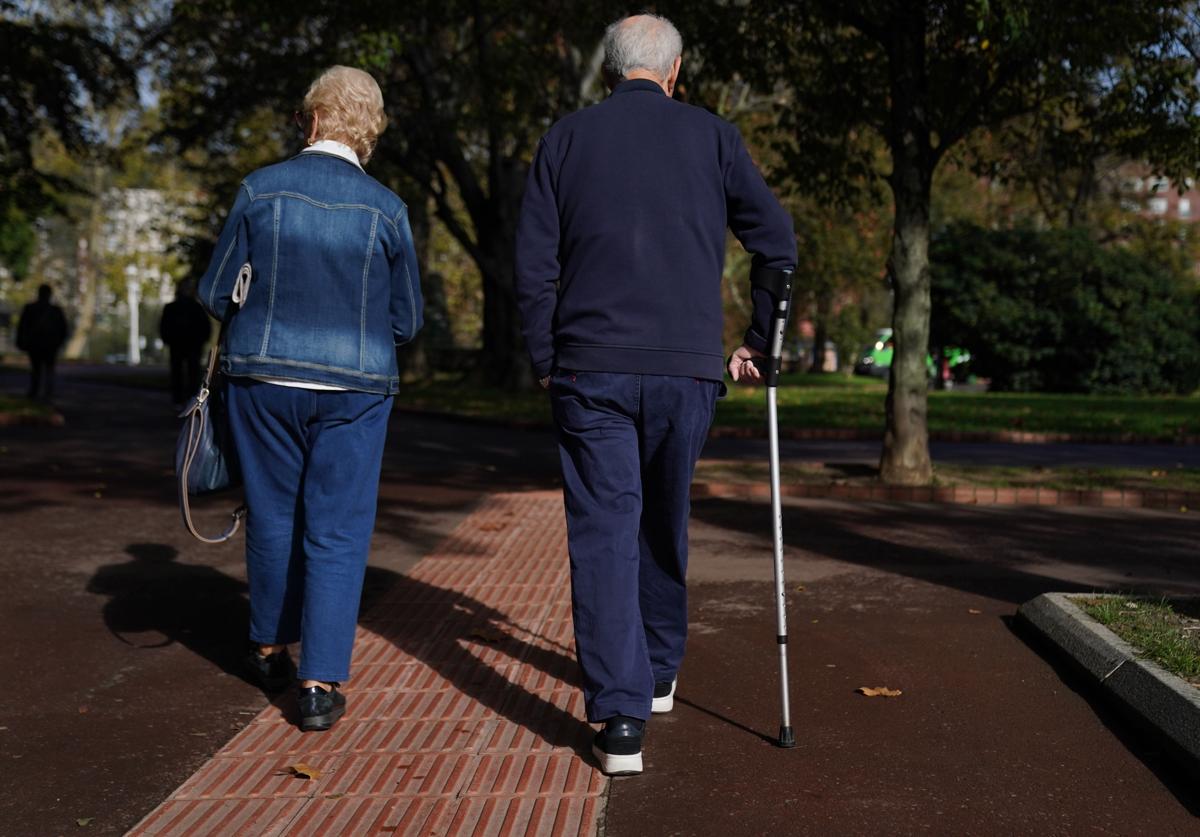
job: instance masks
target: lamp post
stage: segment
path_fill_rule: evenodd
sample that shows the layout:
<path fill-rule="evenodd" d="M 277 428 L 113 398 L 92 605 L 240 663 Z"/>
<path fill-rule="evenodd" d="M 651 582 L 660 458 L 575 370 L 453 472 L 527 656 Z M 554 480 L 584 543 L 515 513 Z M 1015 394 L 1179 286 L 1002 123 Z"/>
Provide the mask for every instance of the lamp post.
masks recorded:
<path fill-rule="evenodd" d="M 125 269 L 126 279 L 127 301 L 129 312 L 129 334 L 127 360 L 129 365 L 140 365 L 140 326 L 139 322 L 140 290 L 137 267 L 132 263 L 127 265 Z"/>

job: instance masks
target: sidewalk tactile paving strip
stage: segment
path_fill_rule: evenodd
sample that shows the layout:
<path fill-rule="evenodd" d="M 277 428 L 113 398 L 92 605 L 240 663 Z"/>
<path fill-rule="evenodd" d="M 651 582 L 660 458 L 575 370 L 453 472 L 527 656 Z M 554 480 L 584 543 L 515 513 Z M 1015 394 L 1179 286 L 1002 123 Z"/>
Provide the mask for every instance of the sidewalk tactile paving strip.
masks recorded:
<path fill-rule="evenodd" d="M 357 834 L 436 835 L 595 835 L 608 782 L 589 761 L 591 728 L 586 726 L 573 651 L 564 524 L 559 493 L 537 492 L 493 495 L 461 523 L 447 540 L 379 598 L 360 621 L 346 715 L 329 733 L 299 733 L 287 699 L 267 708 L 129 833 L 139 835 L 272 835 Z M 321 774 L 305 780 L 289 769 L 303 763 Z"/>

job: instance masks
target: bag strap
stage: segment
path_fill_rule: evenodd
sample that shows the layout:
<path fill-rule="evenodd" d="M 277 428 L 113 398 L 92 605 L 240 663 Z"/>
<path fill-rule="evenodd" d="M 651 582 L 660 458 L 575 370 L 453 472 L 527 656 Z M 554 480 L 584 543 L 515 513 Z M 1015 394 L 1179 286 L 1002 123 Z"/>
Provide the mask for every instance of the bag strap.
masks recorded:
<path fill-rule="evenodd" d="M 239 505 L 231 514 L 232 521 L 223 533 L 211 539 L 199 532 L 192 519 L 188 488 L 188 475 L 201 439 L 208 413 L 199 408 L 211 393 L 212 383 L 217 370 L 220 348 L 233 314 L 244 305 L 251 276 L 250 264 L 246 263 L 239 271 L 235 284 L 232 301 L 221 324 L 217 338 L 212 345 L 206 370 L 194 406 L 190 404 L 185 415 L 189 415 L 190 430 L 187 449 L 178 475 L 180 504 L 185 526 L 194 537 L 204 543 L 217 544 L 227 541 L 237 532 L 249 510 L 245 503 Z"/>

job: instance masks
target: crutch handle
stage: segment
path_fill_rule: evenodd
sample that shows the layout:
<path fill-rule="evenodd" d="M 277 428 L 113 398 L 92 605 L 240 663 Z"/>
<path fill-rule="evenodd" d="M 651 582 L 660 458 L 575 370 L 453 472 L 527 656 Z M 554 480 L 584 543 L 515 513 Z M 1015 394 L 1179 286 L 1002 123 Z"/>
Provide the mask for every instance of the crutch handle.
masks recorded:
<path fill-rule="evenodd" d="M 792 271 L 755 266 L 751 270 L 751 287 L 767 291 L 772 297 L 774 304 L 772 311 L 768 341 L 768 354 L 765 372 L 765 382 L 768 387 L 777 387 L 782 368 L 782 350 L 789 310 L 792 291 Z"/>

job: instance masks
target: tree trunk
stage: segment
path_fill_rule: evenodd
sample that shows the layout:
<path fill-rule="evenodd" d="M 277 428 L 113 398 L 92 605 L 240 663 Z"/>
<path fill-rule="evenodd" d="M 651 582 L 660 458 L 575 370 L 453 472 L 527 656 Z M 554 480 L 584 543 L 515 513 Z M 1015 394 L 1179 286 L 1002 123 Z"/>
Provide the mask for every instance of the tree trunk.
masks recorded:
<path fill-rule="evenodd" d="M 63 350 L 63 358 L 75 360 L 83 357 L 94 325 L 98 292 L 98 276 L 89 228 L 77 241 L 76 256 L 76 283 L 77 317 L 72 326 L 71 335 Z"/>
<path fill-rule="evenodd" d="M 533 386 L 532 371 L 524 348 L 520 316 L 515 299 L 513 263 L 510 257 L 506 260 L 489 259 L 482 276 L 484 296 L 483 337 L 483 351 L 479 374 L 484 384 L 512 391 Z"/>
<path fill-rule="evenodd" d="M 408 203 L 408 214 L 419 271 L 422 294 L 425 299 L 425 326 L 412 342 L 399 348 L 397 355 L 400 376 L 402 380 L 409 381 L 425 379 L 431 375 L 432 367 L 427 350 L 429 330 L 429 300 L 439 295 L 431 293 L 431 283 L 438 280 L 437 275 L 429 273 L 430 214 L 428 210 L 428 200 L 422 191 L 422 199 Z"/>
<path fill-rule="evenodd" d="M 507 390 L 525 389 L 534 386 L 533 375 L 521 332 L 521 319 L 515 292 L 515 252 L 516 232 L 523 192 L 526 167 L 518 161 L 501 157 L 493 152 L 489 174 L 490 198 L 486 222 L 481 224 L 476 219 L 484 299 L 482 377 L 484 383 Z"/>
<path fill-rule="evenodd" d="M 926 366 L 930 320 L 929 223 L 932 176 L 935 160 L 928 121 L 924 53 L 925 22 L 923 15 L 913 15 L 904 19 L 889 49 L 889 64 L 892 77 L 892 120 L 889 141 L 893 167 L 890 179 L 895 206 L 894 231 L 889 264 L 894 294 L 893 325 L 894 350 L 886 405 L 886 427 L 880 466 L 880 478 L 889 485 L 928 485 L 933 479 L 928 444 L 927 403 L 928 381 Z"/>
<path fill-rule="evenodd" d="M 824 372 L 825 355 L 825 346 L 828 340 L 828 325 L 832 309 L 832 291 L 823 291 L 817 296 L 814 323 L 814 334 L 812 355 L 810 362 L 809 373 L 819 373 Z"/>

